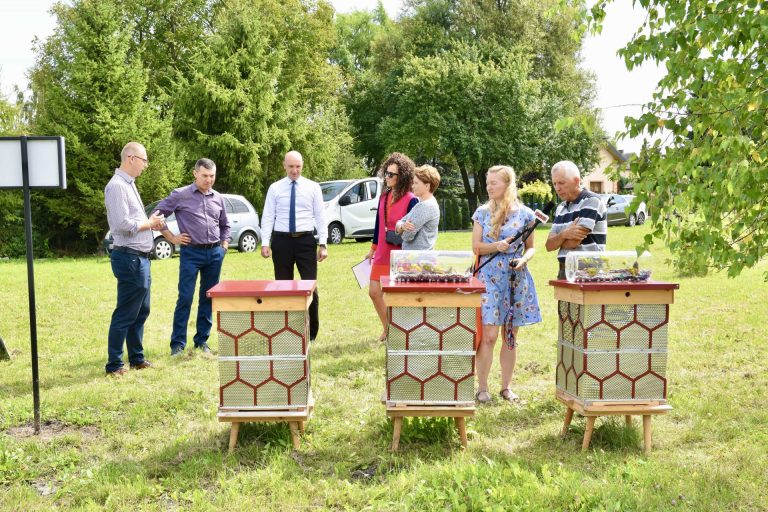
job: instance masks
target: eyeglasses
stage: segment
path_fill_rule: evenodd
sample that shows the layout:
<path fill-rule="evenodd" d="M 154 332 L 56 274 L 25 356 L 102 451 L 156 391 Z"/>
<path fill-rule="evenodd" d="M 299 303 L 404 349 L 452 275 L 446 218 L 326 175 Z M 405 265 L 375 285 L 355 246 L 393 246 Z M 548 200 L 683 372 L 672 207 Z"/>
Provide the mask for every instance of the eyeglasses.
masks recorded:
<path fill-rule="evenodd" d="M 399 176 L 399 173 L 393 173 L 385 170 L 384 175 L 386 178 L 390 178 L 394 177 Z"/>
<path fill-rule="evenodd" d="M 133 155 L 129 155 L 129 157 L 136 158 L 140 159 L 145 165 L 148 165 L 148 159 L 140 157 L 141 156 Z"/>

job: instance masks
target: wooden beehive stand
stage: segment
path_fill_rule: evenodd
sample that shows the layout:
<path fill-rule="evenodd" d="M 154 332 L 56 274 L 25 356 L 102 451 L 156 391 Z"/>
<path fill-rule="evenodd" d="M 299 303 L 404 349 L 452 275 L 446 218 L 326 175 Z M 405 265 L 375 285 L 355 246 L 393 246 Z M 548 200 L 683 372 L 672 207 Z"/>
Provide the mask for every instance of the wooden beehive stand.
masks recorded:
<path fill-rule="evenodd" d="M 218 314 L 222 312 L 273 312 L 306 311 L 312 300 L 312 293 L 316 286 L 316 280 L 300 280 L 298 281 L 223 281 L 208 291 L 208 296 L 212 298 L 214 312 Z M 223 397 L 217 415 L 218 421 L 231 423 L 229 442 L 229 453 L 236 447 L 241 424 L 249 422 L 287 422 L 290 429 L 293 448 L 300 449 L 300 434 L 304 432 L 305 424 L 311 417 L 314 407 L 314 399 L 308 387 L 306 397 L 306 404 L 275 404 L 271 406 L 265 406 L 260 403 L 243 403 L 236 406 L 223 407 Z M 308 341 L 308 331 L 303 334 Z M 309 373 L 306 377 L 308 386 Z"/>
<path fill-rule="evenodd" d="M 468 283 L 395 283 L 386 277 L 382 277 L 382 287 L 384 294 L 384 300 L 390 310 L 394 307 L 415 308 L 442 307 L 479 309 L 481 294 L 485 288 L 475 277 Z M 415 396 L 407 399 L 388 397 L 385 390 L 381 401 L 385 405 L 387 417 L 393 419 L 393 437 L 390 451 L 394 452 L 398 450 L 403 421 L 407 417 L 444 417 L 453 418 L 463 447 L 467 447 L 466 418 L 474 416 L 476 409 L 474 401 L 452 401 L 446 397 L 420 401 Z M 470 345 L 476 345 L 476 333 L 470 333 Z M 391 322 L 390 329 L 395 328 Z M 470 381 L 474 383 L 474 375 Z"/>
<path fill-rule="evenodd" d="M 653 415 L 665 414 L 673 408 L 666 403 L 666 398 L 648 399 L 586 401 L 580 397 L 574 396 L 557 387 L 555 398 L 567 407 L 561 436 L 566 436 L 575 411 L 586 418 L 586 426 L 582 443 L 582 451 L 586 451 L 589 446 L 597 416 L 625 416 L 627 428 L 632 426 L 632 416 L 643 416 L 643 426 L 644 450 L 648 455 L 652 448 L 651 419 Z M 620 304 L 628 305 L 645 304 L 674 304 L 674 290 L 680 286 L 673 283 L 604 283 L 596 284 L 570 283 L 566 281 L 554 280 L 548 284 L 554 286 L 555 300 L 585 305 Z"/>
<path fill-rule="evenodd" d="M 453 418 L 463 447 L 467 447 L 466 418 L 474 416 L 476 409 L 474 403 L 450 405 L 423 405 L 405 404 L 387 401 L 385 393 L 382 397 L 382 403 L 385 403 L 387 417 L 393 419 L 393 438 L 390 451 L 394 452 L 398 450 L 402 428 L 403 418 L 408 417 L 446 417 Z"/>
<path fill-rule="evenodd" d="M 586 426 L 582 443 L 582 451 L 586 451 L 590 443 L 596 418 L 600 416 L 624 415 L 627 427 L 632 427 L 632 416 L 637 415 L 642 416 L 643 422 L 644 452 L 649 455 L 652 447 L 651 420 L 652 415 L 664 414 L 672 409 L 672 407 L 659 401 L 637 402 L 630 403 L 625 401 L 609 402 L 602 402 L 595 404 L 588 404 L 558 389 L 555 397 L 567 407 L 564 423 L 561 433 L 563 437 L 567 434 L 574 412 L 586 417 Z"/>
<path fill-rule="evenodd" d="M 310 419 L 314 408 L 314 399 L 310 393 L 307 405 L 302 407 L 290 408 L 275 410 L 263 410 L 219 411 L 217 417 L 219 422 L 231 422 L 231 428 L 229 442 L 229 452 L 231 453 L 236 446 L 241 423 L 252 422 L 287 422 L 290 428 L 293 447 L 298 450 L 300 447 L 300 434 L 304 434 L 305 428 L 304 423 Z"/>

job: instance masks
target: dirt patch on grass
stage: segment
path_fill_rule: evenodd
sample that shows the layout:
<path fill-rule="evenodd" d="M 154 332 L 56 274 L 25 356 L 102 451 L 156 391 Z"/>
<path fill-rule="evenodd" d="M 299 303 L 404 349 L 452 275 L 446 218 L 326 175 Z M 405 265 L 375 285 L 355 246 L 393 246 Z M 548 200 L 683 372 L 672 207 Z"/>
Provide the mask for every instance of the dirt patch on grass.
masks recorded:
<path fill-rule="evenodd" d="M 55 439 L 71 434 L 80 434 L 85 441 L 95 439 L 101 435 L 99 429 L 93 426 L 77 426 L 69 425 L 57 420 L 48 420 L 41 423 L 39 436 L 34 435 L 34 427 L 32 422 L 19 426 L 10 428 L 6 432 L 8 435 L 16 439 L 27 439 L 32 438 L 44 441 Z"/>

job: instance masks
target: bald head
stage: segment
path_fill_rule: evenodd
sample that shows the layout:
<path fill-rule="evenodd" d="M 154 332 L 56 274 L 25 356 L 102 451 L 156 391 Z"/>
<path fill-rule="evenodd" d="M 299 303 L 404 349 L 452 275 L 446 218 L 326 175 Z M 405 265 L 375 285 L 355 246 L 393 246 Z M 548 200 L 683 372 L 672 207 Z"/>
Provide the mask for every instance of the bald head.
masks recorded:
<path fill-rule="evenodd" d="M 294 181 L 300 178 L 303 167 L 303 156 L 297 151 L 289 151 L 285 156 L 283 165 L 288 178 Z"/>
<path fill-rule="evenodd" d="M 141 144 L 137 142 L 128 142 L 123 148 L 121 152 L 121 161 L 124 162 L 131 156 L 136 155 L 146 158 L 146 151 L 145 147 Z"/>

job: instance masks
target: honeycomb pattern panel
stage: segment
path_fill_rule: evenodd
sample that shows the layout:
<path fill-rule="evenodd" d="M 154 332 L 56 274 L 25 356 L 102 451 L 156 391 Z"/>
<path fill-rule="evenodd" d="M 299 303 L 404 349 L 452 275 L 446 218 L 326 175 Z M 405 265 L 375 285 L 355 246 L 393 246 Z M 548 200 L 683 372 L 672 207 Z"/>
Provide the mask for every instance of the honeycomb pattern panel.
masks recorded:
<path fill-rule="evenodd" d="M 460 382 L 456 383 L 443 376 L 438 376 L 424 383 L 424 395 L 426 401 L 465 401 L 470 402 L 474 400 L 474 379 L 468 378 Z"/>
<path fill-rule="evenodd" d="M 255 389 L 240 381 L 236 381 L 225 388 L 221 388 L 220 401 L 220 405 L 224 407 L 244 407 L 253 406 L 255 403 Z"/>
<path fill-rule="evenodd" d="M 246 408 L 253 407 L 305 405 L 309 387 L 309 365 L 307 360 L 303 358 L 282 359 L 278 358 L 263 358 L 265 359 L 219 360 L 220 388 L 220 405 L 226 407 L 237 407 Z"/>
<path fill-rule="evenodd" d="M 620 334 L 620 345 L 622 349 L 651 349 L 651 332 L 641 324 L 633 323 L 622 330 Z"/>
<path fill-rule="evenodd" d="M 391 328 L 388 330 L 387 341 L 387 349 L 401 351 L 406 349 L 406 344 L 407 334 L 406 332 L 396 328 Z"/>
<path fill-rule="evenodd" d="M 599 381 L 603 380 L 617 372 L 617 358 L 615 353 L 588 353 L 586 359 L 585 373 L 587 373 L 595 378 Z"/>
<path fill-rule="evenodd" d="M 251 329 L 253 325 L 252 320 L 252 312 L 235 312 L 223 311 L 218 313 L 218 331 L 227 334 L 232 338 L 236 338 L 243 334 Z"/>
<path fill-rule="evenodd" d="M 558 347 L 558 362 L 556 370 L 556 386 L 584 400 L 644 400 L 648 399 L 661 400 L 666 399 L 666 369 L 668 356 L 666 352 L 634 351 L 596 351 L 584 350 L 561 344 Z"/>
<path fill-rule="evenodd" d="M 388 381 L 388 400 L 401 400 L 405 401 L 418 400 L 422 400 L 421 393 L 422 384 L 417 380 L 410 376 L 405 374 L 402 374 Z"/>
<path fill-rule="evenodd" d="M 440 333 L 434 329 L 429 325 L 420 325 L 408 333 L 406 350 L 425 351 L 436 351 L 440 349 Z"/>
<path fill-rule="evenodd" d="M 583 374 L 578 377 L 576 389 L 578 390 L 577 396 L 589 400 L 601 399 L 601 382 L 597 379 L 586 374 Z"/>
<path fill-rule="evenodd" d="M 236 355 L 236 338 L 226 333 L 219 331 L 218 339 L 219 351 L 220 356 L 230 357 Z"/>
<path fill-rule="evenodd" d="M 286 324 L 285 311 L 266 311 L 262 312 L 254 312 L 254 327 L 269 336 L 273 335 L 284 328 Z"/>
<path fill-rule="evenodd" d="M 276 334 L 272 338 L 272 355 L 292 355 L 303 354 L 304 350 L 304 344 L 305 338 L 299 334 L 286 329 Z"/>
<path fill-rule="evenodd" d="M 654 329 L 651 333 L 651 341 L 649 347 L 650 348 L 655 350 L 666 351 L 668 350 L 668 324 L 664 324 Z"/>
<path fill-rule="evenodd" d="M 450 327 L 459 323 L 458 312 L 458 308 L 438 307 L 425 307 L 425 323 L 426 323 L 434 327 L 438 331 L 443 331 Z"/>
<path fill-rule="evenodd" d="M 442 335 L 442 350 L 447 351 L 474 351 L 474 346 L 475 334 L 474 326 L 468 327 L 462 324 L 459 324 L 445 331 Z"/>
<path fill-rule="evenodd" d="M 474 378 L 474 355 L 418 354 L 387 354 L 387 387 L 389 400 L 420 401 L 470 401 L 473 396 Z"/>
<path fill-rule="evenodd" d="M 616 329 L 609 325 L 604 323 L 599 323 L 592 326 L 587 332 L 587 340 L 583 347 L 592 350 L 615 350 L 619 345 L 619 334 Z"/>
<path fill-rule="evenodd" d="M 305 355 L 307 350 L 308 316 L 305 311 L 294 311 L 288 312 L 271 311 L 267 312 L 218 312 L 219 348 L 220 356 L 240 356 Z"/>
<path fill-rule="evenodd" d="M 640 399 L 658 399 L 666 396 L 666 379 L 655 374 L 651 373 L 641 377 L 635 381 L 635 398 Z"/>
<path fill-rule="evenodd" d="M 636 307 L 637 322 L 645 326 L 650 329 L 653 329 L 663 324 L 668 324 L 668 318 L 669 304 L 644 304 L 635 306 Z"/>
<path fill-rule="evenodd" d="M 424 308 L 416 307 L 390 307 L 390 323 L 397 326 L 406 331 L 409 331 L 420 324 L 424 323 Z"/>
<path fill-rule="evenodd" d="M 620 329 L 634 322 L 635 316 L 635 305 L 618 305 L 612 304 L 602 306 L 605 321 L 616 328 Z M 595 310 L 601 307 L 601 306 L 594 306 Z"/>
<path fill-rule="evenodd" d="M 603 388 L 602 392 L 604 396 L 609 396 L 615 399 L 632 399 L 632 392 L 633 382 L 620 374 L 616 374 L 603 381 Z"/>
<path fill-rule="evenodd" d="M 270 354 L 269 346 L 269 338 L 262 333 L 255 331 L 251 331 L 241 335 L 236 341 L 235 346 L 236 349 L 235 353 L 230 355 L 242 356 L 264 356 Z M 228 355 L 230 354 L 220 354 L 223 355 Z"/>

